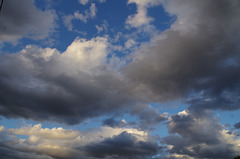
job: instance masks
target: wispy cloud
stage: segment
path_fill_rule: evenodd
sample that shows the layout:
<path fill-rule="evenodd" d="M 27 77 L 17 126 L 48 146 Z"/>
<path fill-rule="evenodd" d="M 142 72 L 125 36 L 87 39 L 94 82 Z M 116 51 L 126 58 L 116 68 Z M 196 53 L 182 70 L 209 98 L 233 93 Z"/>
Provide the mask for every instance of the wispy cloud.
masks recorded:
<path fill-rule="evenodd" d="M 71 31 L 73 28 L 73 26 L 72 21 L 75 20 L 80 20 L 85 23 L 87 23 L 88 20 L 96 17 L 97 8 L 96 7 L 95 3 L 91 3 L 91 4 L 90 8 L 83 13 L 79 13 L 79 11 L 75 11 L 73 15 L 67 15 L 63 17 L 63 20 L 66 27 Z"/>

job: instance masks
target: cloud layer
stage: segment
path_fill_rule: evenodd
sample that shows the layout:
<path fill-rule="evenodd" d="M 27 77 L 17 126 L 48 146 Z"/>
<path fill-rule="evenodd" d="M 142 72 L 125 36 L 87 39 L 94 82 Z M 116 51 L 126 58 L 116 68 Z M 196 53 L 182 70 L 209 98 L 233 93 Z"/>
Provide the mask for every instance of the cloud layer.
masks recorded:
<path fill-rule="evenodd" d="M 219 158 L 234 158 L 239 152 L 239 144 L 240 142 L 239 137 L 236 141 L 236 136 L 228 131 L 224 129 L 223 125 L 221 125 L 215 117 L 210 112 L 206 112 L 200 115 L 196 112 L 188 111 L 190 110 L 187 110 L 171 116 L 169 119 L 168 129 L 171 136 L 163 137 L 162 142 L 170 146 L 168 150 L 170 154 L 176 154 L 184 156 L 187 158 Z"/>
<path fill-rule="evenodd" d="M 41 159 L 90 158 L 124 159 L 149 158 L 153 156 L 160 159 L 223 158 L 232 158 L 239 153 L 239 123 L 234 124 L 235 131 L 226 130 L 225 128 L 213 114 L 212 110 L 236 110 L 240 108 L 240 64 L 240 42 L 240 2 L 236 0 L 203 0 L 199 1 L 187 0 L 150 0 L 129 0 L 128 4 L 137 4 L 137 13 L 126 17 L 125 24 L 133 28 L 149 27 L 153 20 L 147 13 L 147 8 L 161 4 L 167 13 L 176 19 L 171 27 L 160 34 L 156 33 L 149 43 L 144 43 L 132 53 L 123 57 L 119 57 L 114 53 L 113 45 L 107 36 L 86 39 L 78 37 L 62 53 L 54 48 L 43 48 L 33 45 L 28 45 L 20 51 L 13 54 L 0 54 L 0 115 L 9 118 L 17 118 L 32 119 L 38 121 L 50 121 L 74 125 L 92 118 L 128 113 L 139 120 L 135 123 L 128 123 L 124 120 L 119 121 L 112 117 L 103 121 L 104 126 L 96 130 L 88 130 L 84 132 L 59 128 L 50 129 L 37 125 L 15 129 L 6 129 L 0 125 L 0 155 L 4 158 L 37 158 Z M 55 15 L 53 11 L 42 11 L 36 8 L 33 0 L 23 0 L 20 4 L 25 7 L 18 7 L 20 2 L 9 0 L 4 5 L 0 20 L 0 41 L 15 41 L 23 37 L 38 39 L 46 38 L 54 27 Z M 163 114 L 148 104 L 153 103 L 163 104 L 174 101 L 180 101 L 189 106 L 186 110 L 173 115 Z M 83 13 L 77 12 L 64 18 L 66 26 L 72 31 L 72 20 L 76 19 L 85 22 L 96 16 L 96 5 L 92 2 L 89 9 Z M 147 132 L 153 127 L 165 121 L 170 135 L 157 140 Z M 132 38 L 124 43 L 126 50 L 136 45 L 136 41 Z M 26 135 L 28 139 L 19 139 L 16 135 Z M 78 0 L 83 5 L 88 4 L 89 0 Z M 104 29 L 97 26 L 99 33 Z"/>
<path fill-rule="evenodd" d="M 201 107 L 207 109 L 223 109 L 230 110 L 239 108 L 239 94 L 237 90 L 239 89 L 239 73 L 240 69 L 238 64 L 239 58 L 239 46 L 238 41 L 240 36 L 238 31 L 240 15 L 239 12 L 239 1 L 223 1 L 216 3 L 213 1 L 180 1 L 167 1 L 163 4 L 167 12 L 177 17 L 175 23 L 158 37 L 149 46 L 140 48 L 133 56 L 133 60 L 122 70 L 126 77 L 132 81 L 135 91 L 140 93 L 151 101 L 160 102 L 181 99 L 195 107 Z"/>
<path fill-rule="evenodd" d="M 131 158 L 143 158 L 155 153 L 159 150 L 157 144 L 150 135 L 146 132 L 135 129 L 127 128 L 116 128 L 104 127 L 92 130 L 85 131 L 77 131 L 68 129 L 58 128 L 54 128 L 50 129 L 46 128 L 42 128 L 41 124 L 32 126 L 22 127 L 18 129 L 5 129 L 4 127 L 0 127 L 0 133 L 1 139 L 0 152 L 2 159 L 12 158 L 23 159 L 21 158 L 52 159 L 66 159 L 70 158 L 74 159 L 91 158 L 95 159 L 100 158 L 125 158 L 131 156 Z M 20 139 L 15 135 L 24 135 L 28 137 L 25 139 Z"/>

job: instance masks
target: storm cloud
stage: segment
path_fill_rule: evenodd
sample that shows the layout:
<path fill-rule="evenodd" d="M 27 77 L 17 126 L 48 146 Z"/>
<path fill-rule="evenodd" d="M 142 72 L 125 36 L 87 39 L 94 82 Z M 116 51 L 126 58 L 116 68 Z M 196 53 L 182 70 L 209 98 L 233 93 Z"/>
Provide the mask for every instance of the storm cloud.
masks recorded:
<path fill-rule="evenodd" d="M 216 117 L 214 117 L 212 113 L 207 111 L 199 115 L 199 113 L 188 110 L 184 110 L 184 111 L 177 114 L 173 115 L 169 118 L 168 129 L 169 133 L 173 135 L 162 138 L 162 142 L 170 146 L 168 152 L 173 155 L 176 154 L 184 156 L 187 158 L 189 157 L 198 158 L 223 158 L 221 159 L 229 158 L 233 158 L 238 154 L 239 150 L 238 143 L 239 145 L 239 139 L 237 140 L 234 139 L 236 136 L 223 129 L 225 128 L 221 125 Z"/>
<path fill-rule="evenodd" d="M 16 53 L 0 55 L 0 115 L 9 118 L 17 118 L 32 119 L 36 121 L 49 121 L 74 125 L 93 118 L 112 116 L 102 122 L 103 126 L 96 130 L 89 130 L 82 132 L 54 128 L 50 129 L 45 129 L 38 125 L 16 129 L 6 129 L 0 126 L 0 154 L 5 158 L 37 158 L 41 159 L 94 158 L 124 159 L 147 158 L 153 157 L 166 159 L 215 158 L 221 159 L 232 158 L 239 153 L 238 122 L 233 127 L 237 130 L 233 133 L 225 128 L 214 114 L 214 110 L 223 110 L 232 111 L 240 108 L 240 44 L 240 0 L 200 0 L 155 0 L 148 4 L 145 0 L 141 1 L 127 1 L 136 4 L 139 11 L 131 16 L 126 16 L 125 22 L 134 28 L 151 26 L 154 20 L 147 15 L 148 6 L 162 5 L 166 12 L 175 20 L 169 29 L 155 35 L 151 39 L 149 43 L 144 43 L 133 52 L 122 57 L 118 57 L 108 36 L 85 38 L 77 37 L 62 53 L 54 48 L 43 48 L 33 45 L 28 45 Z M 15 7 L 21 3 L 10 0 L 4 4 L 8 11 L 3 8 L 0 19 L 0 41 L 15 41 L 23 37 L 38 39 L 46 38 L 54 27 L 54 11 L 47 10 L 43 11 L 37 9 L 32 0 L 25 0 L 21 2 L 31 9 Z M 179 101 L 188 106 L 185 110 L 174 115 L 160 112 L 157 108 L 153 108 L 152 103 L 159 105 Z M 148 134 L 157 124 L 166 124 L 169 135 L 162 137 L 154 137 Z M 118 121 L 117 118 L 125 113 L 137 118 L 137 123 L 128 123 L 124 120 Z M 30 137 L 26 139 L 18 139 L 16 135 L 25 135 Z M 137 21 L 139 16 L 143 16 L 142 21 Z M 33 15 L 34 19 L 25 15 Z M 36 17 L 42 21 L 40 25 Z"/>
<path fill-rule="evenodd" d="M 195 107 L 201 107 L 207 109 L 218 109 L 231 110 L 239 108 L 239 84 L 240 80 L 239 55 L 239 44 L 238 42 L 240 37 L 238 29 L 240 25 L 240 6 L 239 1 L 231 1 L 221 0 L 216 3 L 215 1 L 187 1 L 173 1 L 165 1 L 163 5 L 166 11 L 177 18 L 171 28 L 165 31 L 152 42 L 150 46 L 143 46 L 133 55 L 132 62 L 123 69 L 123 73 L 135 86 L 133 89 L 149 100 L 159 102 L 170 101 L 180 99 Z"/>
<path fill-rule="evenodd" d="M 138 141 L 137 137 L 133 136 L 126 132 L 124 132 L 120 134 L 111 138 L 105 139 L 105 140 L 98 143 L 93 143 L 88 145 L 84 148 L 88 153 L 91 156 L 102 158 L 108 157 L 109 158 L 120 158 L 124 159 L 126 158 L 131 159 L 135 159 L 152 158 L 149 156 L 151 156 L 157 153 L 159 148 L 158 147 L 157 143 L 152 141 L 142 142 L 144 141 Z"/>
<path fill-rule="evenodd" d="M 43 11 L 37 8 L 36 7 L 33 0 L 24 0 L 20 1 L 16 0 L 6 0 L 8 1 L 4 1 L 4 2 L 0 17 L 0 42 L 15 42 L 20 39 L 24 37 L 30 38 L 33 39 L 43 39 L 49 36 L 51 32 L 55 30 L 56 25 L 55 21 L 57 17 L 57 16 L 54 10 L 47 10 Z"/>
<path fill-rule="evenodd" d="M 88 41 L 84 39 L 76 39 L 68 48 L 65 52 L 61 54 L 55 49 L 48 48 L 44 49 L 33 46 L 28 46 L 18 54 L 3 55 L 0 60 L 0 72 L 1 76 L 0 83 L 0 114 L 7 117 L 22 117 L 37 120 L 49 120 L 68 123 L 69 124 L 75 124 L 90 117 L 96 117 L 111 112 L 120 110 L 130 106 L 133 102 L 131 91 L 126 88 L 124 79 L 116 72 L 112 66 L 111 62 L 107 63 L 108 50 L 107 52 L 108 44 L 107 39 L 98 37 Z"/>

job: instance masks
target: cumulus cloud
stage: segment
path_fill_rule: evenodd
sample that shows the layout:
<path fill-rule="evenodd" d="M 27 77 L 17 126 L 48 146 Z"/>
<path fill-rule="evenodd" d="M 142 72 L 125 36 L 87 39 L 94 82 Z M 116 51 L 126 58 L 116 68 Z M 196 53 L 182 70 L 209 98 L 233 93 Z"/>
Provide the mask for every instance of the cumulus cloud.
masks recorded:
<path fill-rule="evenodd" d="M 35 5 L 33 0 L 23 0 L 21 1 L 9 0 L 4 2 L 4 5 L 1 12 L 0 25 L 0 42 L 15 42 L 19 39 L 25 37 L 36 40 L 43 39 L 49 36 L 56 26 L 55 21 L 56 17 L 57 17 L 54 10 L 47 10 L 43 11 L 38 9 Z"/>
<path fill-rule="evenodd" d="M 240 82 L 239 73 L 240 69 L 239 64 L 239 46 L 238 42 L 240 37 L 238 30 L 240 23 L 239 18 L 240 6 L 239 1 L 230 1 L 222 0 L 217 3 L 214 1 L 187 1 L 173 1 L 161 2 L 168 13 L 177 17 L 172 27 L 161 34 L 148 46 L 144 45 L 134 54 L 132 54 L 132 62 L 122 69 L 126 77 L 132 81 L 133 90 L 150 101 L 162 102 L 180 99 L 194 107 L 206 109 L 223 109 L 231 110 L 239 108 L 239 93 L 238 91 Z"/>
<path fill-rule="evenodd" d="M 77 131 L 68 130 L 64 130 L 64 129 L 60 127 L 58 128 L 53 128 L 51 129 L 47 128 L 43 129 L 41 125 L 42 124 L 37 124 L 39 125 L 35 125 L 32 127 L 23 127 L 20 129 L 9 129 L 9 131 L 15 134 L 20 135 L 25 135 L 37 137 L 40 137 L 48 139 L 71 139 L 75 138 L 79 135 Z M 34 139 L 33 137 L 32 139 Z"/>
<path fill-rule="evenodd" d="M 42 128 L 41 124 L 32 126 L 22 127 L 18 129 L 6 129 L 3 127 L 1 127 L 0 134 L 1 137 L 0 142 L 0 154 L 3 159 L 11 158 L 24 159 L 22 158 L 51 159 L 61 159 L 74 158 L 72 159 L 103 157 L 119 156 L 119 157 L 128 155 L 123 153 L 127 153 L 134 157 L 140 155 L 152 155 L 156 153 L 158 148 L 156 145 L 156 143 L 150 135 L 146 132 L 131 128 L 116 128 L 104 127 L 92 130 L 80 131 L 73 130 L 69 129 L 64 129 L 60 127 L 51 129 L 47 128 Z M 28 137 L 25 139 L 20 139 L 15 135 L 24 135 Z M 99 156 L 99 144 L 103 146 L 101 148 L 104 153 Z M 135 145 L 134 148 L 124 146 L 130 146 Z M 108 149 L 108 145 L 112 147 L 112 149 Z"/>
<path fill-rule="evenodd" d="M 150 141 L 144 142 L 146 141 L 138 141 L 138 139 L 134 136 L 126 132 L 122 132 L 121 134 L 111 137 L 113 138 L 108 138 L 100 142 L 96 143 L 92 143 L 86 146 L 85 147 L 86 152 L 87 151 L 89 155 L 96 157 L 103 158 L 107 156 L 109 158 L 118 158 L 122 157 L 123 158 L 134 159 L 138 159 L 149 158 L 158 152 L 158 147 L 157 142 Z"/>
<path fill-rule="evenodd" d="M 75 124 L 90 117 L 96 117 L 108 113 L 121 110 L 134 104 L 131 92 L 126 87 L 126 82 L 119 73 L 115 71 L 114 67 L 108 58 L 108 42 L 106 38 L 97 37 L 90 40 L 82 39 L 78 38 L 69 46 L 65 52 L 60 53 L 55 49 L 45 48 L 45 49 L 30 45 L 18 53 L 9 55 L 2 55 L 0 61 L 1 69 L 0 86 L 1 90 L 0 105 L 0 114 L 7 117 L 20 117 L 29 118 L 37 120 L 52 120 L 60 122 L 64 122 L 70 124 Z"/>
<path fill-rule="evenodd" d="M 133 3 L 137 5 L 137 13 L 128 17 L 126 23 L 131 27 L 137 28 L 148 25 L 154 20 L 147 15 L 147 8 L 162 4 L 166 12 L 177 18 L 171 28 L 154 37 L 149 44 L 144 44 L 135 52 L 129 55 L 126 61 L 112 55 L 109 48 L 111 45 L 106 37 L 97 37 L 89 40 L 76 38 L 62 54 L 55 48 L 41 48 L 31 45 L 26 46 L 23 50 L 17 53 L 1 55 L 0 62 L 0 115 L 8 117 L 32 119 L 41 121 L 46 120 L 75 124 L 87 119 L 111 114 L 119 111 L 136 115 L 139 120 L 138 127 L 142 129 L 124 128 L 130 124 L 111 118 L 103 121 L 104 127 L 97 130 L 82 132 L 60 128 L 47 129 L 39 125 L 17 129 L 6 129 L 0 126 L 0 153 L 3 158 L 45 158 L 49 159 L 68 158 L 147 158 L 151 157 L 164 148 L 159 146 L 148 133 L 144 131 L 168 119 L 168 130 L 171 135 L 161 139 L 162 144 L 166 145 L 167 156 L 157 158 L 171 159 L 178 158 L 186 159 L 197 158 L 231 158 L 239 152 L 239 135 L 226 130 L 224 128 L 209 110 L 213 109 L 234 110 L 240 108 L 240 68 L 239 64 L 240 16 L 240 2 L 236 0 L 221 0 L 217 2 L 213 0 L 203 0 L 199 1 L 185 0 L 180 1 L 174 0 L 129 0 L 128 4 Z M 9 42 L 24 36 L 38 39 L 48 36 L 48 27 L 54 19 L 50 11 L 40 11 L 35 8 L 33 1 L 24 0 L 25 6 L 29 5 L 31 9 L 17 12 L 4 13 L 3 17 L 9 18 L 9 26 L 14 33 L 12 38 L 10 31 L 4 31 Z M 189 105 L 189 109 L 169 117 L 146 104 L 150 102 L 165 102 L 179 100 Z M 43 13 L 47 18 L 47 22 L 39 25 L 47 32 L 36 32 L 40 34 L 29 34 L 32 27 L 33 20 L 26 19 L 29 23 L 27 29 L 20 21 L 11 18 L 20 13 L 42 17 Z M 80 20 L 85 22 L 96 16 L 96 7 L 93 2 L 89 9 L 83 13 L 76 12 L 72 15 L 64 16 L 65 25 L 72 31 L 72 20 Z M 128 39 L 124 48 L 129 49 L 137 44 L 134 39 Z M 18 139 L 16 135 L 27 135 L 28 139 Z M 9 9 L 17 4 L 9 0 Z M 99 32 L 104 31 L 104 26 L 98 27 Z M 20 28 L 15 29 L 15 22 L 20 24 Z M 81 5 L 90 1 L 80 0 Z M 3 29 L 7 23 L 0 23 Z M 239 129 L 239 122 L 233 126 Z"/>
<path fill-rule="evenodd" d="M 180 155 L 180 156 L 175 158 L 181 158 L 181 155 L 185 156 L 187 158 L 232 158 L 239 153 L 239 147 L 240 139 L 236 135 L 229 133 L 224 128 L 219 122 L 217 118 L 215 118 L 211 112 L 206 111 L 200 114 L 196 112 L 189 110 L 187 110 L 171 116 L 169 119 L 168 128 L 169 133 L 173 135 L 162 138 L 162 142 L 168 145 L 168 152 L 173 155 Z"/>
<path fill-rule="evenodd" d="M 109 58 L 109 43 L 106 38 L 97 37 L 90 40 L 77 38 L 63 53 L 59 53 L 57 49 L 44 48 L 29 45 L 19 53 L 11 55 L 1 55 L 0 70 L 1 75 L 0 84 L 1 91 L 0 104 L 0 114 L 9 117 L 18 117 L 31 118 L 37 120 L 51 120 L 73 124 L 88 118 L 103 115 L 111 112 L 125 109 L 128 104 L 131 108 L 128 112 L 139 115 L 140 119 L 146 123 L 150 122 L 148 113 L 157 117 L 150 121 L 156 122 L 164 121 L 165 117 L 154 111 L 144 111 L 145 107 L 138 106 L 134 111 L 131 105 L 138 105 L 142 102 L 163 102 L 180 99 L 189 104 L 194 109 L 224 109 L 231 110 L 239 108 L 239 64 L 239 49 L 237 41 L 239 37 L 238 29 L 240 25 L 239 18 L 239 2 L 222 0 L 217 4 L 213 1 L 187 1 L 182 2 L 174 1 L 161 2 L 166 11 L 178 17 L 172 27 L 155 38 L 149 45 L 145 44 L 139 50 L 131 54 L 132 60 L 125 65 L 117 66 L 115 65 L 122 62 L 117 58 Z M 132 0 L 127 3 L 135 3 L 141 6 L 150 6 L 157 5 L 161 1 L 136 1 Z M 190 14 L 186 14 L 186 7 L 191 8 Z M 88 11 L 89 15 L 96 13 Z M 134 113 L 140 107 L 140 112 Z M 123 68 L 118 71 L 114 68 Z"/>
<path fill-rule="evenodd" d="M 96 7 L 95 3 L 91 3 L 91 5 L 89 9 L 90 10 L 85 10 L 84 14 L 80 13 L 78 12 L 80 11 L 75 11 L 73 15 L 67 15 L 63 17 L 63 20 L 66 27 L 71 31 L 73 28 L 73 26 L 72 21 L 75 20 L 80 20 L 85 23 L 87 23 L 88 20 L 96 17 L 97 8 Z"/>

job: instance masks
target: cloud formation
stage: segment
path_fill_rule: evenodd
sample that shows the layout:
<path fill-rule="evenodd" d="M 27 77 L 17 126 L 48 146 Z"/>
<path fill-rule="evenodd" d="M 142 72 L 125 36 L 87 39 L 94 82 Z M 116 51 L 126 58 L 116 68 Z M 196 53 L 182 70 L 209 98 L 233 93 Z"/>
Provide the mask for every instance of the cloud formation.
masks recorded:
<path fill-rule="evenodd" d="M 240 140 L 238 137 L 224 129 L 223 125 L 220 124 L 217 118 L 214 117 L 212 113 L 206 111 L 204 114 L 198 114 L 197 112 L 193 112 L 189 110 L 185 110 L 177 114 L 173 115 L 169 118 L 168 130 L 171 135 L 163 138 L 162 142 L 168 145 L 169 147 L 167 151 L 171 154 L 176 155 L 181 155 L 187 158 L 224 158 L 222 159 L 229 158 L 234 158 L 239 152 L 239 146 Z"/>
<path fill-rule="evenodd" d="M 90 40 L 82 39 L 77 39 L 69 46 L 65 52 L 60 53 L 55 49 L 48 48 L 44 49 L 29 45 L 19 53 L 11 55 L 2 55 L 0 62 L 0 71 L 2 75 L 0 81 L 1 93 L 0 102 L 1 114 L 8 117 L 18 117 L 31 118 L 37 120 L 51 120 L 73 124 L 88 118 L 103 115 L 111 112 L 125 109 L 127 105 L 138 105 L 143 102 L 163 102 L 180 99 L 187 103 L 194 109 L 222 109 L 231 110 L 239 108 L 239 94 L 238 90 L 240 82 L 239 75 L 239 47 L 237 41 L 240 37 L 238 31 L 239 23 L 239 2 L 221 0 L 217 4 L 213 1 L 186 1 L 182 2 L 168 1 L 162 3 L 167 12 L 178 17 L 172 27 L 158 36 L 148 45 L 144 45 L 131 55 L 133 61 L 121 66 L 121 61 L 116 57 L 111 56 L 108 39 L 104 37 L 97 37 Z M 129 1 L 129 3 L 136 3 L 143 6 L 156 5 L 160 1 Z M 137 114 L 142 118 L 149 116 L 142 113 L 146 106 L 143 106 Z M 186 7 L 191 8 L 190 14 L 186 14 Z M 121 70 L 114 69 L 116 65 L 120 65 Z M 136 108 L 127 112 L 133 113 L 140 107 Z M 164 117 L 152 121 L 163 121 Z M 88 13 L 95 16 L 94 12 Z"/>
<path fill-rule="evenodd" d="M 236 0 L 221 0 L 217 2 L 213 0 L 203 0 L 199 1 L 187 0 L 160 0 L 129 0 L 128 4 L 137 4 L 137 13 L 127 17 L 126 24 L 134 28 L 151 25 L 149 24 L 154 20 L 147 15 L 147 8 L 162 4 L 166 12 L 176 18 L 171 27 L 153 38 L 149 43 L 145 43 L 127 57 L 120 58 L 115 56 L 111 49 L 112 45 L 107 37 L 97 37 L 90 39 L 76 38 L 63 53 L 53 48 L 41 48 L 30 44 L 17 53 L 0 55 L 0 115 L 7 117 L 30 119 L 41 121 L 53 121 L 61 123 L 76 124 L 88 119 L 123 112 L 137 117 L 139 123 L 133 123 L 140 129 L 124 128 L 133 125 L 110 118 L 102 122 L 104 126 L 101 130 L 81 132 L 59 128 L 47 129 L 38 125 L 16 129 L 6 129 L 0 126 L 0 154 L 5 158 L 45 158 L 49 159 L 68 158 L 107 158 L 111 159 L 140 158 L 149 158 L 166 150 L 159 158 L 183 158 L 187 159 L 196 158 L 232 158 L 239 153 L 239 134 L 226 129 L 210 111 L 215 110 L 235 110 L 240 108 L 240 65 L 239 45 L 240 35 L 240 2 Z M 9 18 L 9 23 L 0 23 L 0 31 L 6 33 L 6 41 L 11 41 L 23 37 L 41 39 L 48 35 L 49 25 L 53 23 L 53 17 L 50 11 L 40 11 L 34 7 L 33 1 L 25 0 L 22 2 L 30 6 L 29 11 L 21 11 L 2 14 L 4 18 Z M 13 23 L 18 22 L 13 16 L 21 13 L 35 15 L 41 19 L 43 14 L 48 17 L 52 17 L 43 24 L 44 32 L 33 30 L 33 35 L 29 32 L 32 28 L 34 20 L 26 18 L 29 28 L 22 27 L 22 21 L 18 21 L 21 27 L 10 29 L 16 32 L 12 38 L 10 31 L 6 31 L 2 25 L 7 25 L 11 28 Z M 164 103 L 179 100 L 190 107 L 184 111 L 169 117 L 148 105 L 150 103 Z M 92 2 L 89 9 L 83 13 L 76 12 L 64 18 L 66 27 L 72 30 L 72 19 L 80 20 L 86 23 L 91 18 L 96 16 L 96 5 Z M 170 135 L 160 139 L 161 147 L 147 131 L 158 124 L 168 120 L 167 126 Z M 137 42 L 129 38 L 124 45 L 127 50 L 134 46 Z M 16 135 L 25 135 L 30 137 L 26 139 L 18 139 Z M 96 27 L 100 33 L 107 25 L 100 27 Z M 9 8 L 14 7 L 14 2 L 9 0 Z M 80 3 L 84 5 L 90 1 L 81 0 Z M 239 123 L 235 123 L 234 128 L 239 129 Z"/>
<path fill-rule="evenodd" d="M 4 2 L 4 5 L 1 12 L 0 25 L 0 42 L 15 42 L 19 39 L 24 37 L 37 40 L 46 38 L 47 37 L 53 32 L 56 26 L 55 22 L 56 16 L 57 18 L 55 11 L 53 10 L 47 10 L 43 11 L 37 8 L 36 7 L 33 0 L 25 0 L 19 1 L 13 0 L 9 0 Z"/>
<path fill-rule="evenodd" d="M 147 132 L 136 130 L 138 129 L 126 128 L 118 128 L 104 127 L 92 130 L 82 131 L 70 130 L 72 129 L 54 128 L 50 129 L 46 128 L 42 128 L 41 124 L 32 126 L 22 127 L 18 129 L 5 129 L 2 125 L 0 128 L 0 150 L 1 158 L 5 159 L 12 158 L 22 159 L 26 158 L 28 159 L 32 158 L 41 159 L 66 159 L 70 158 L 74 159 L 91 158 L 116 158 L 132 156 L 134 158 L 140 155 L 142 156 L 155 154 L 157 152 L 158 148 L 155 141 L 152 138 Z M 28 137 L 25 139 L 20 139 L 15 135 L 24 135 Z M 99 145 L 102 147 L 99 150 Z M 100 154 L 100 151 L 105 152 Z"/>
<path fill-rule="evenodd" d="M 177 17 L 175 23 L 167 30 L 161 34 L 148 46 L 143 46 L 133 55 L 132 62 L 122 69 L 126 77 L 132 81 L 133 89 L 150 101 L 161 102 L 179 99 L 183 100 L 194 107 L 209 109 L 220 109 L 231 110 L 239 108 L 239 95 L 238 91 L 240 82 L 239 73 L 239 46 L 238 41 L 240 37 L 238 30 L 240 23 L 239 18 L 240 5 L 238 1 L 228 1 L 222 0 L 217 3 L 214 1 L 173 1 L 165 1 L 163 5 L 167 12 Z"/>
<path fill-rule="evenodd" d="M 157 142 L 149 141 L 138 141 L 138 139 L 134 136 L 126 132 L 122 132 L 121 134 L 111 137 L 113 138 L 108 138 L 98 143 L 93 143 L 86 146 L 85 149 L 88 153 L 89 155 L 100 158 L 105 158 L 105 157 L 114 159 L 115 158 L 120 158 L 137 159 L 141 159 L 148 158 L 153 155 L 157 153 L 159 148 L 157 144 Z"/>
<path fill-rule="evenodd" d="M 131 92 L 126 88 L 124 79 L 114 69 L 115 63 L 111 59 L 107 59 L 108 53 L 108 43 L 106 38 L 97 37 L 90 40 L 82 39 L 77 38 L 67 49 L 66 51 L 60 54 L 56 49 L 45 48 L 45 49 L 30 45 L 23 49 L 20 53 L 8 55 L 2 55 L 0 62 L 1 67 L 0 70 L 1 77 L 0 82 L 1 95 L 0 100 L 0 114 L 7 117 L 19 117 L 30 118 L 36 120 L 46 120 L 62 122 L 70 124 L 75 124 L 85 119 L 98 116 L 119 110 L 127 106 L 129 107 L 133 102 Z"/>

